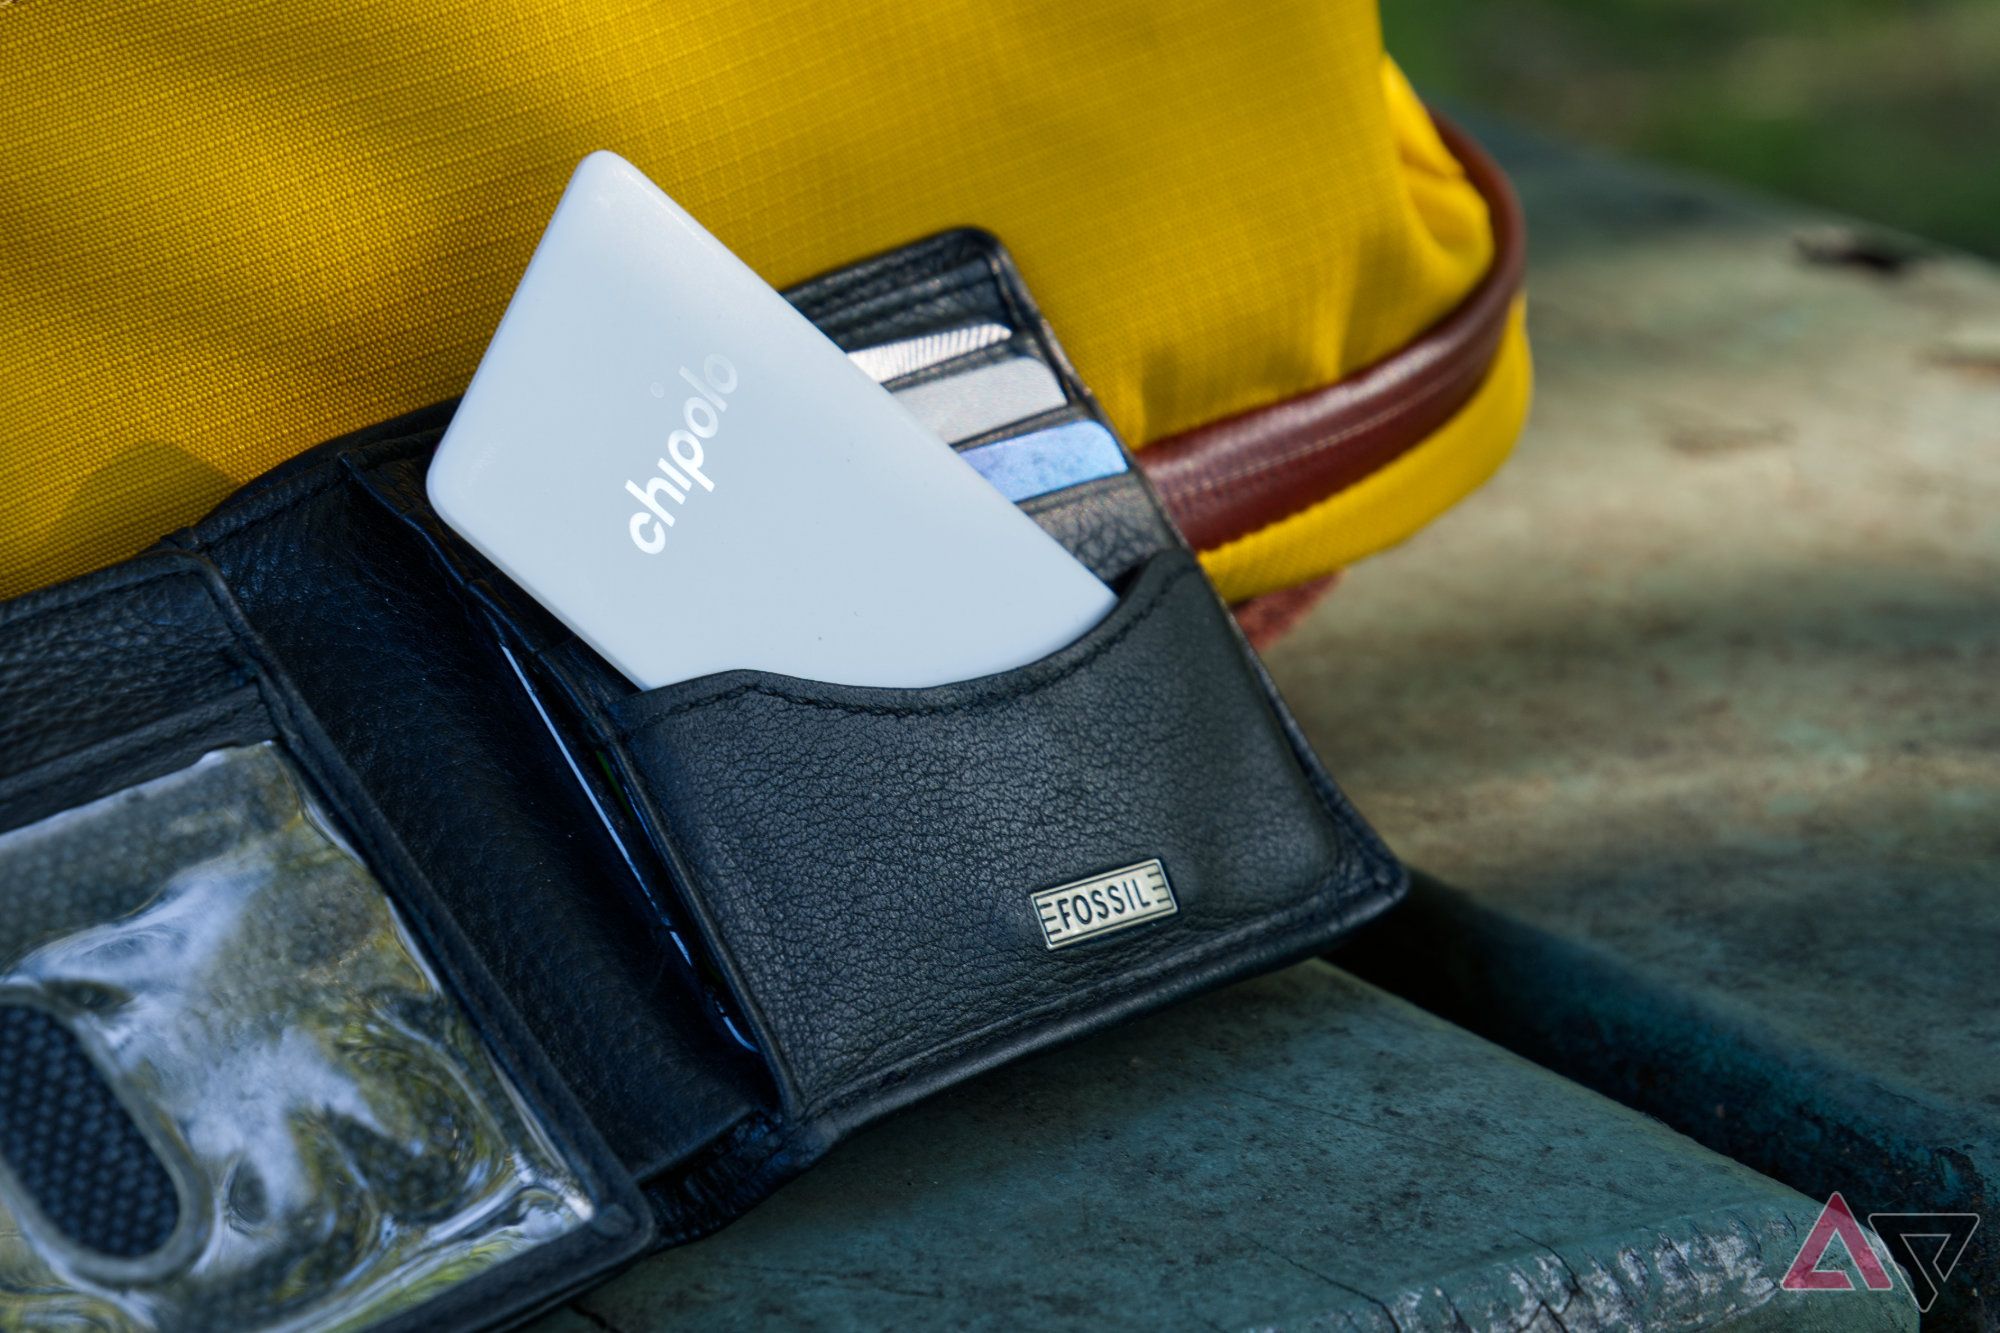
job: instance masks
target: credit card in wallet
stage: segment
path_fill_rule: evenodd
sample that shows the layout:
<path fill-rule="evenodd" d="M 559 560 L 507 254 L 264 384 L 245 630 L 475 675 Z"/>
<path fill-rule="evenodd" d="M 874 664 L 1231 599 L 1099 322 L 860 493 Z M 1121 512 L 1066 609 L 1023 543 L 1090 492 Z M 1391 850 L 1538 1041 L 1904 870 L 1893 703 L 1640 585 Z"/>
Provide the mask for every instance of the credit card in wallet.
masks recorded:
<path fill-rule="evenodd" d="M 629 162 L 600 151 L 579 165 L 437 450 L 427 492 L 442 519 L 642 689 L 741 667 L 851 685 L 918 687 L 987 675 L 1030 662 L 1071 642 L 1107 614 L 1114 598 L 1100 582 Z"/>
<path fill-rule="evenodd" d="M 1018 503 L 1128 470 L 1124 449 L 1103 425 L 1087 419 L 977 445 L 961 450 L 960 455 L 1008 500 Z"/>
<path fill-rule="evenodd" d="M 1067 398 L 1052 368 L 1031 356 L 1017 356 L 985 362 L 893 391 L 896 399 L 922 423 L 950 443 L 960 442 L 1066 405 Z"/>
<path fill-rule="evenodd" d="M 849 359 L 878 383 L 885 383 L 1008 340 L 1014 335 L 1009 327 L 989 320 L 972 324 L 953 327 L 893 342 L 850 351 Z"/>

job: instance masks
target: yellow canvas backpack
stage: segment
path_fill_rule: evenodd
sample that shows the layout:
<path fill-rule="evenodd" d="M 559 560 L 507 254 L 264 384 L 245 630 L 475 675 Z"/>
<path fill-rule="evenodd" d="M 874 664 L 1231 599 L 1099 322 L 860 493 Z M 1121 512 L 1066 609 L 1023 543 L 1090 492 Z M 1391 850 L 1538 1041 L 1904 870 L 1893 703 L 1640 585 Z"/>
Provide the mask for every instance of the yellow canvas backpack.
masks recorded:
<path fill-rule="evenodd" d="M 198 515 L 238 485 L 317 441 L 453 396 L 466 384 L 570 168 L 591 148 L 613 147 L 660 183 L 777 286 L 952 225 L 980 225 L 1007 243 L 1073 359 L 1166 497 L 1226 597 L 1238 601 L 1315 579 L 1405 537 L 1486 478 L 1508 450 L 1526 412 L 1529 372 L 1519 301 L 1519 226 L 1503 183 L 1473 146 L 1430 117 L 1381 50 L 1374 0 L 1066 4 L 1024 0 L 885 5 L 590 0 L 555 6 L 441 3 L 437 0 L 248 0 L 213 8 L 146 0 L 0 5 L 8 73 L 8 152 L 0 158 L 0 365 L 0 598 L 120 559 Z"/>

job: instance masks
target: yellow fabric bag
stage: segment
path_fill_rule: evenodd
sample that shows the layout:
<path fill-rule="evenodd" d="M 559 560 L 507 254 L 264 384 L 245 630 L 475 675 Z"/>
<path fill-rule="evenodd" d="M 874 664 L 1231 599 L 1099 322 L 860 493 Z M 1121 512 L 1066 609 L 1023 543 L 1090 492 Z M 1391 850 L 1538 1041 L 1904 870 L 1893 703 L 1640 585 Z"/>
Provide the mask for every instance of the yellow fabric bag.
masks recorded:
<path fill-rule="evenodd" d="M 591 148 L 615 148 L 654 178 L 778 286 L 953 224 L 983 225 L 1006 241 L 1075 362 L 1129 441 L 1141 446 L 1324 389 L 1396 355 L 1466 301 L 1497 263 L 1490 206 L 1381 51 L 1374 0 L 1072 4 L 1019 0 L 883 5 L 589 0 L 551 7 L 433 0 L 245 0 L 199 7 L 156 0 L 35 0 L 0 8 L 7 73 L 7 150 L 0 165 L 0 597 L 115 561 L 194 517 L 241 483 L 315 442 L 456 394 L 467 381 L 573 164 Z M 1516 305 L 1474 389 L 1417 443 L 1351 483 L 1203 549 L 1225 596 L 1242 598 L 1324 574 L 1408 534 L 1484 478 L 1505 455 L 1527 408 L 1527 352 Z"/>

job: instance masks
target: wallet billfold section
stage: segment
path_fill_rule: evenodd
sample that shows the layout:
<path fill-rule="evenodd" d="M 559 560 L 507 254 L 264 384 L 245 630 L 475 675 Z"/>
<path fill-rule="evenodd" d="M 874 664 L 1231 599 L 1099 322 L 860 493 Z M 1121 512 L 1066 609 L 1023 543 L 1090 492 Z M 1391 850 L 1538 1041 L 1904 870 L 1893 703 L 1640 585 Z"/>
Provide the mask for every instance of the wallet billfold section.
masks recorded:
<path fill-rule="evenodd" d="M 440 907 L 417 867 L 246 624 L 207 561 L 160 552 L 0 608 L 0 873 L 9 909 L 0 916 L 0 1325 L 27 1328 L 439 1327 L 531 1310 L 639 1250 L 651 1230 L 648 1209 Z"/>
<path fill-rule="evenodd" d="M 1333 787 L 1137 469 L 1127 466 L 1025 501 L 1023 507 L 1119 594 L 1110 618 L 1055 655 L 1002 675 L 921 690 L 844 687 L 744 670 L 639 692 L 455 537 L 425 503 L 423 473 L 451 409 L 448 404 L 323 446 L 260 479 L 154 554 L 0 609 L 0 876 L 23 909 L 0 937 L 0 1220 L 0 1307 L 99 1312 L 105 1322 L 227 1297 L 241 1327 L 500 1324 L 532 1312 L 646 1248 L 691 1239 L 748 1208 L 858 1125 L 993 1064 L 1321 949 L 1400 894 L 1403 874 Z M 959 446 L 1101 417 L 992 237 L 954 231 L 824 277 L 787 295 L 843 348 L 873 347 L 977 323 L 1008 334 L 963 356 L 1037 358 L 1061 382 L 1065 403 Z M 97 1108 L 83 1126 L 53 1128 L 52 1086 Z M 76 1165 L 94 1151 L 121 1165 L 106 1179 Z M 950 363 L 917 368 L 896 385 L 950 377 Z"/>

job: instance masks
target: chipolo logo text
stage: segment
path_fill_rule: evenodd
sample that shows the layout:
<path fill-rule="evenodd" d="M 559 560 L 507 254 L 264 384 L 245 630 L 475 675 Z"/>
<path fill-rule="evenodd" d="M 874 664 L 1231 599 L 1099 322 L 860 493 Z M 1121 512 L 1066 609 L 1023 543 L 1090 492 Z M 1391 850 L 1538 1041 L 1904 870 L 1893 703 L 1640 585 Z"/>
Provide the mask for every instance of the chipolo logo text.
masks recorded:
<path fill-rule="evenodd" d="M 700 378 L 683 365 L 678 375 L 696 391 L 685 400 L 682 409 L 683 428 L 669 434 L 665 456 L 657 460 L 658 475 L 648 475 L 644 485 L 628 480 L 624 488 L 645 507 L 631 515 L 627 528 L 634 544 L 647 555 L 659 554 L 666 546 L 666 529 L 674 525 L 677 517 L 664 501 L 670 499 L 676 509 L 685 505 L 697 486 L 704 492 L 713 492 L 716 484 L 707 474 L 705 443 L 718 435 L 729 395 L 738 388 L 738 373 L 732 362 L 717 353 L 705 357 Z"/>

